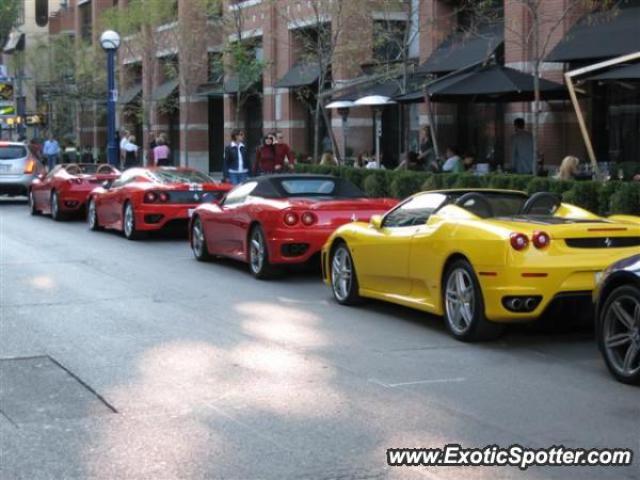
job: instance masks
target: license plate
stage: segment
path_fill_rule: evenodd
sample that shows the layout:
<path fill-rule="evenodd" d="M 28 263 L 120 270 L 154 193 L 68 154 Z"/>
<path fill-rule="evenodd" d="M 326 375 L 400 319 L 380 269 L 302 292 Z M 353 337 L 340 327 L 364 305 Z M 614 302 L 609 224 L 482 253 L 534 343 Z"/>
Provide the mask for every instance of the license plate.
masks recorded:
<path fill-rule="evenodd" d="M 11 165 L 4 164 L 0 164 L 0 172 L 7 172 L 11 171 Z"/>
<path fill-rule="evenodd" d="M 192 217 L 195 210 L 195 208 L 191 208 L 189 209 L 188 210 L 188 217 L 190 218 Z"/>

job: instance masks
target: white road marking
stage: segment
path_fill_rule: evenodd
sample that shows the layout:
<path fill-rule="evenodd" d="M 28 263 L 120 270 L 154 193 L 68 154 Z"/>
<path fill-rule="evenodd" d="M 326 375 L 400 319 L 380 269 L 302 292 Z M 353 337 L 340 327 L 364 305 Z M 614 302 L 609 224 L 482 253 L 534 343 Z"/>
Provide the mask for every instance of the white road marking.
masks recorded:
<path fill-rule="evenodd" d="M 393 383 L 386 383 L 374 378 L 368 380 L 372 383 L 380 385 L 386 388 L 393 388 L 402 386 L 406 386 L 422 384 L 454 383 L 463 382 L 467 379 L 463 377 L 456 377 L 452 378 L 434 379 L 429 379 L 413 381 L 409 382 Z"/>

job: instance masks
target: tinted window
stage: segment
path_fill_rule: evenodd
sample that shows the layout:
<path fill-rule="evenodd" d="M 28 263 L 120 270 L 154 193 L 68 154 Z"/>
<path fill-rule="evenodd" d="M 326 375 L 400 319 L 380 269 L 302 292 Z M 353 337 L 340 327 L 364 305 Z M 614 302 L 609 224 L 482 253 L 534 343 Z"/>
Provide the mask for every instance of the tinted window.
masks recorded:
<path fill-rule="evenodd" d="M 244 201 L 255 188 L 258 183 L 254 181 L 239 185 L 228 193 L 224 201 L 224 205 L 231 205 L 241 203 Z"/>
<path fill-rule="evenodd" d="M 11 160 L 24 158 L 28 155 L 26 147 L 22 146 L 10 145 L 6 145 L 4 146 L 0 146 L 0 160 Z"/>
<path fill-rule="evenodd" d="M 518 194 L 487 192 L 479 192 L 491 207 L 493 217 L 498 217 L 513 216 L 519 214 L 528 197 L 523 194 Z M 468 205 L 462 206 L 476 215 L 476 203 L 472 201 Z M 459 194 L 454 198 L 460 198 L 463 194 Z"/>
<path fill-rule="evenodd" d="M 174 183 L 213 183 L 214 181 L 212 178 L 196 170 L 185 170 L 163 169 L 157 169 L 150 172 L 149 176 L 152 177 L 154 181 L 167 184 Z"/>
<path fill-rule="evenodd" d="M 290 178 L 274 179 L 282 197 L 315 197 L 338 198 L 356 198 L 365 197 L 365 194 L 349 181 L 340 178 L 326 177 L 288 177 Z"/>
<path fill-rule="evenodd" d="M 415 196 L 388 214 L 384 220 L 384 227 L 401 227 L 423 225 L 434 212 L 447 201 L 447 196 L 440 193 L 428 193 Z"/>

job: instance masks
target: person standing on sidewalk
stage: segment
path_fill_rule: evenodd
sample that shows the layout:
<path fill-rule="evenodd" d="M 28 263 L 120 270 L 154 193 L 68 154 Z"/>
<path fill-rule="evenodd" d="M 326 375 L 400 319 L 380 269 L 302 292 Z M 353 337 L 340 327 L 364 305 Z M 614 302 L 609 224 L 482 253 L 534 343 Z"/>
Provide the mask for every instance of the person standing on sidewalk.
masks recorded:
<path fill-rule="evenodd" d="M 120 165 L 123 165 L 125 162 L 126 152 L 127 152 L 125 147 L 129 140 L 130 132 L 126 129 L 122 131 L 122 132 L 119 145 L 120 159 Z"/>
<path fill-rule="evenodd" d="M 270 134 L 263 139 L 263 145 L 258 148 L 256 154 L 256 159 L 253 172 L 254 176 L 270 174 L 275 173 L 275 160 L 276 158 L 275 141 L 274 135 Z"/>
<path fill-rule="evenodd" d="M 136 144 L 136 138 L 132 135 L 128 137 L 127 142 L 124 147 L 125 151 L 125 155 L 124 168 L 126 169 L 131 168 L 138 165 L 138 152 L 139 148 Z"/>
<path fill-rule="evenodd" d="M 147 160 L 147 166 L 152 167 L 156 165 L 156 162 L 154 154 L 154 150 L 157 145 L 158 145 L 155 132 L 150 132 L 149 135 L 149 144 Z"/>
<path fill-rule="evenodd" d="M 54 139 L 53 135 L 49 134 L 47 141 L 45 141 L 43 149 L 43 154 L 47 160 L 48 168 L 50 172 L 58 162 L 59 157 L 60 153 L 60 147 L 58 141 Z"/>
<path fill-rule="evenodd" d="M 155 166 L 171 166 L 170 154 L 170 150 L 163 136 L 159 135 L 156 141 L 156 145 L 153 150 L 153 157 L 155 161 Z"/>
<path fill-rule="evenodd" d="M 295 163 L 295 159 L 289 145 L 284 140 L 283 132 L 277 132 L 273 135 L 275 138 L 275 154 L 276 152 L 274 171 L 277 173 L 282 173 L 293 170 Z"/>
<path fill-rule="evenodd" d="M 240 184 L 248 178 L 250 169 L 250 162 L 244 142 L 245 134 L 239 130 L 233 130 L 231 134 L 231 143 L 225 147 L 223 162 L 223 179 L 235 185 Z"/>
<path fill-rule="evenodd" d="M 514 122 L 515 131 L 511 138 L 511 166 L 514 172 L 518 174 L 533 174 L 533 135 L 529 132 L 525 130 L 525 122 L 523 118 L 516 118 Z"/>

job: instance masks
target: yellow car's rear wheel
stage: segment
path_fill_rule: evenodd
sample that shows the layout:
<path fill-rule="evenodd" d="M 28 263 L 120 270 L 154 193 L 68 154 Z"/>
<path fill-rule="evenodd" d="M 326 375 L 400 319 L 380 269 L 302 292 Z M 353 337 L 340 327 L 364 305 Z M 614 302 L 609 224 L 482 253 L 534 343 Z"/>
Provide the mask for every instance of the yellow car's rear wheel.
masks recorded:
<path fill-rule="evenodd" d="M 503 326 L 489 322 L 484 316 L 484 303 L 480 286 L 471 264 L 466 259 L 460 259 L 453 262 L 448 268 L 445 274 L 443 285 L 445 313 L 445 321 L 448 329 L 454 338 L 463 341 L 472 342 L 497 338 L 502 332 Z"/>

